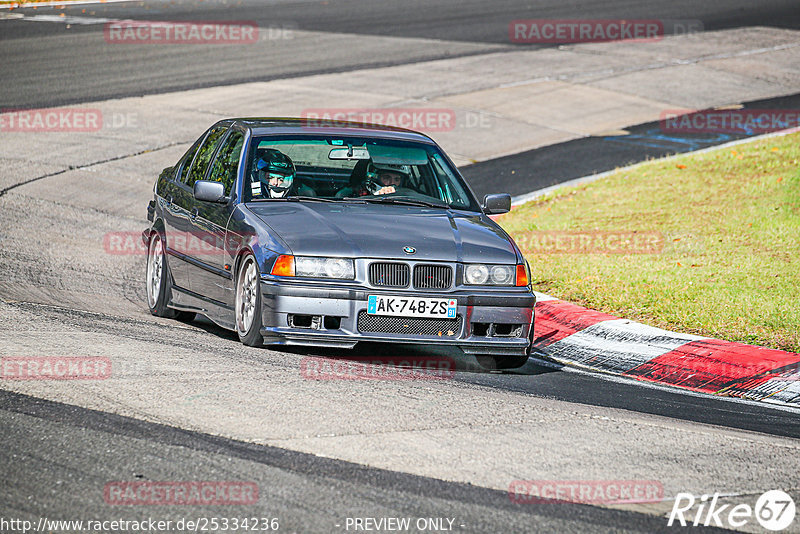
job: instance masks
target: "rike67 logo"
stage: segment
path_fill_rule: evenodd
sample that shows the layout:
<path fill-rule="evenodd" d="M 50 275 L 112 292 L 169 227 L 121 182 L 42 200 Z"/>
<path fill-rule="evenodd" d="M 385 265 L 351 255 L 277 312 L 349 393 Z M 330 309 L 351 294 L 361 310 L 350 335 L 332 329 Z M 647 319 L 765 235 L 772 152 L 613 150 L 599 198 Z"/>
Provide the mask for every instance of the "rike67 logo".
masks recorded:
<path fill-rule="evenodd" d="M 678 493 L 668 520 L 668 526 L 672 526 L 676 523 L 682 526 L 712 526 L 728 528 L 740 528 L 747 525 L 754 517 L 763 528 L 772 531 L 782 531 L 792 524 L 796 513 L 795 503 L 791 496 L 780 490 L 770 490 L 760 496 L 753 507 L 746 503 L 733 503 L 719 504 L 720 494 L 714 492 L 713 496 L 702 495 L 699 499 L 688 493 Z"/>

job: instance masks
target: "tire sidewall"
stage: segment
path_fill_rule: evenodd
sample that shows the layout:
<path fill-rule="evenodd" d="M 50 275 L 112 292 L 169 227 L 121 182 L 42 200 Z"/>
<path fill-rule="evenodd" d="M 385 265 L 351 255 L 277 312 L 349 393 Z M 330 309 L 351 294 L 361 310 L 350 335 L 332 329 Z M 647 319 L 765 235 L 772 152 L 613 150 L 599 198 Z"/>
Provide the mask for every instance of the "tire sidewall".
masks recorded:
<path fill-rule="evenodd" d="M 152 233 L 148 247 L 146 267 L 147 286 L 146 290 L 149 296 L 149 278 L 148 273 L 150 269 L 150 263 L 152 255 L 152 249 L 156 241 L 158 241 L 159 250 L 158 254 L 160 254 L 162 263 L 159 290 L 155 298 L 155 306 L 150 306 L 149 297 L 148 298 L 148 307 L 151 314 L 162 317 L 167 317 L 171 316 L 173 310 L 167 307 L 168 281 L 168 268 L 164 245 L 163 236 L 158 233 Z"/>
<path fill-rule="evenodd" d="M 242 343 L 249 346 L 259 346 L 263 345 L 263 337 L 261 334 L 262 322 L 261 305 L 262 301 L 260 283 L 259 269 L 255 257 L 252 253 L 246 253 L 242 257 L 237 274 L 235 286 L 235 302 L 234 319 L 236 326 L 237 335 Z M 242 278 L 249 263 L 252 263 L 256 271 L 257 285 L 255 303 L 255 310 L 253 319 L 247 332 L 241 332 L 239 329 L 238 309 L 240 304 L 240 285 L 242 282 Z"/>

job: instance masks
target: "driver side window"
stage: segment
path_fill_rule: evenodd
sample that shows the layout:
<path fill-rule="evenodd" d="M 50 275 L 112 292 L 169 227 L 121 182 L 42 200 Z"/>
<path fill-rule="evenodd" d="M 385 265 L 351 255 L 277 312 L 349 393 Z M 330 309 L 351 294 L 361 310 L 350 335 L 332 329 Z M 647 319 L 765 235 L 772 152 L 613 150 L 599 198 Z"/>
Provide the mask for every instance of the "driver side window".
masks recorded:
<path fill-rule="evenodd" d="M 186 177 L 185 182 L 191 189 L 194 185 L 195 181 L 203 179 L 211 159 L 217 146 L 226 130 L 226 127 L 218 127 L 211 130 L 204 141 L 202 145 L 197 152 L 192 165 Z"/>
<path fill-rule="evenodd" d="M 199 140 L 194 143 L 183 157 L 179 164 L 179 173 L 174 180 L 181 183 L 185 183 L 188 172 L 193 160 L 196 153 L 200 145 L 200 141 Z"/>
<path fill-rule="evenodd" d="M 211 169 L 208 180 L 220 182 L 224 184 L 225 188 L 225 196 L 230 195 L 231 190 L 237 176 L 244 140 L 243 133 L 233 130 L 219 150 Z"/>

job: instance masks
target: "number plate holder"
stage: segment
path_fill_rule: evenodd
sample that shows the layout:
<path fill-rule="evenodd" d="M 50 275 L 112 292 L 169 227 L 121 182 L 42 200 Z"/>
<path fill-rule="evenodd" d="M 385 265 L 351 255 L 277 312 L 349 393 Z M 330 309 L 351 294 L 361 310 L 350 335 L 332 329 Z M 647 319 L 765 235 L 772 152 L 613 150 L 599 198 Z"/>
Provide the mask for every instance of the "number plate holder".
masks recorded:
<path fill-rule="evenodd" d="M 398 296 L 369 295 L 367 303 L 367 314 L 372 315 L 397 316 L 423 318 L 432 318 L 455 319 L 457 315 L 457 299 L 453 298 L 446 299 Z"/>

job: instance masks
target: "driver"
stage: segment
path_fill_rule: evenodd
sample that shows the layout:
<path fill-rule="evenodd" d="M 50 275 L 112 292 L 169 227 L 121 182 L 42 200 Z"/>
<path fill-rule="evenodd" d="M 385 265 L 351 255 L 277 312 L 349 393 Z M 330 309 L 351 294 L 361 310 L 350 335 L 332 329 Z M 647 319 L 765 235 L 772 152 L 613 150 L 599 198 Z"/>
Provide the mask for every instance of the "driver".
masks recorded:
<path fill-rule="evenodd" d="M 271 198 L 282 198 L 287 196 L 293 184 L 295 175 L 295 168 L 293 162 L 286 155 L 279 151 L 274 149 L 266 149 L 261 154 L 256 163 L 257 178 L 261 184 L 253 184 L 253 196 L 257 196 L 262 195 Z M 261 188 L 266 185 L 266 191 L 261 191 Z"/>
<path fill-rule="evenodd" d="M 273 198 L 285 198 L 293 191 L 293 185 L 296 185 L 297 194 L 304 196 L 316 196 L 315 192 L 309 187 L 301 183 L 295 183 L 296 169 L 291 159 L 278 150 L 269 148 L 260 152 L 260 156 L 255 165 L 258 182 L 252 182 L 252 195 Z"/>

